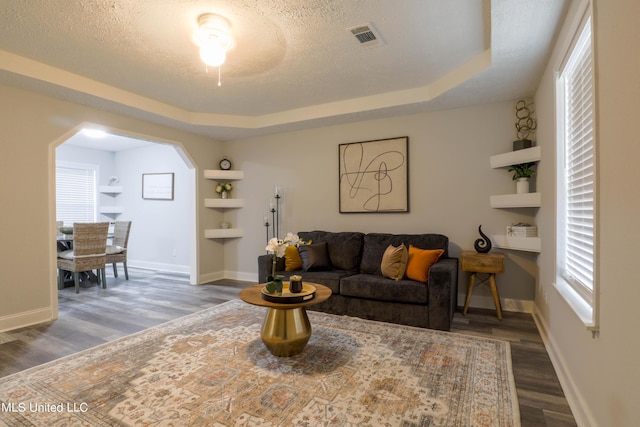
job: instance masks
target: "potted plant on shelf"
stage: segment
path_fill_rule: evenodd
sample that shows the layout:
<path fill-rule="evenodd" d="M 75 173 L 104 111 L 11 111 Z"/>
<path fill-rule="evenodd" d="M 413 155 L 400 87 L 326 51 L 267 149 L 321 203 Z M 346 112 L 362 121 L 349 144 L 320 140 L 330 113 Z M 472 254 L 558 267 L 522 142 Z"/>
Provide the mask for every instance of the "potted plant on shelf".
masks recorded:
<path fill-rule="evenodd" d="M 528 162 L 530 163 L 525 163 L 514 165 L 507 171 L 511 172 L 515 172 L 512 179 L 516 182 L 516 190 L 517 194 L 529 193 L 529 180 L 535 172 L 532 168 L 535 166 L 535 162 Z"/>
<path fill-rule="evenodd" d="M 222 199 L 226 199 L 228 195 L 232 189 L 232 184 L 229 182 L 221 182 L 223 183 L 218 183 L 215 189 L 216 193 L 218 193 Z"/>

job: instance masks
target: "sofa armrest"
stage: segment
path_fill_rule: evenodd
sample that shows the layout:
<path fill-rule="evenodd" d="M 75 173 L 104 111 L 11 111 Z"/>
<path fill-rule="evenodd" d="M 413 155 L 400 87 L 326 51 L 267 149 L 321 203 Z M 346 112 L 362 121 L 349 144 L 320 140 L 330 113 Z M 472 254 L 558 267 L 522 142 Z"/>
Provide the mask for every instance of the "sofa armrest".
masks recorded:
<path fill-rule="evenodd" d="M 265 283 L 267 276 L 271 275 L 272 269 L 272 259 L 273 261 L 272 255 L 260 255 L 258 258 L 258 283 Z"/>
<path fill-rule="evenodd" d="M 433 329 L 445 330 L 450 331 L 454 313 L 457 307 L 458 281 L 458 258 L 446 258 L 440 260 L 430 268 L 428 276 L 428 293 L 429 327 Z"/>
<path fill-rule="evenodd" d="M 273 255 L 267 254 L 258 256 L 258 283 L 265 283 L 268 276 L 272 274 Z M 285 270 L 285 261 L 284 257 L 282 257 L 277 259 L 276 268 L 276 272 L 280 272 Z"/>

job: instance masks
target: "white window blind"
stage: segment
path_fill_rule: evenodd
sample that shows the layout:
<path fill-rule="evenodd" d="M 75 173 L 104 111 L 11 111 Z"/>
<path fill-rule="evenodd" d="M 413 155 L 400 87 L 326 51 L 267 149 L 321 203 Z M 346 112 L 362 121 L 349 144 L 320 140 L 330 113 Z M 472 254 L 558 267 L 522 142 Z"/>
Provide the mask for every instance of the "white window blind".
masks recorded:
<path fill-rule="evenodd" d="M 56 166 L 56 221 L 62 221 L 69 226 L 76 222 L 96 222 L 97 203 L 96 184 L 97 166 L 62 162 L 58 162 Z"/>
<path fill-rule="evenodd" d="M 562 194 L 558 196 L 562 203 L 559 210 L 564 214 L 559 218 L 560 224 L 559 230 L 563 230 L 564 235 L 558 238 L 562 243 L 559 266 L 560 274 L 565 281 L 590 308 L 591 316 L 593 321 L 595 282 L 595 180 L 596 167 L 594 117 L 594 92 L 591 23 L 589 17 L 581 28 L 580 34 L 560 75 L 561 84 L 564 93 L 563 102 L 563 112 L 564 146 L 562 170 L 564 170 Z"/>

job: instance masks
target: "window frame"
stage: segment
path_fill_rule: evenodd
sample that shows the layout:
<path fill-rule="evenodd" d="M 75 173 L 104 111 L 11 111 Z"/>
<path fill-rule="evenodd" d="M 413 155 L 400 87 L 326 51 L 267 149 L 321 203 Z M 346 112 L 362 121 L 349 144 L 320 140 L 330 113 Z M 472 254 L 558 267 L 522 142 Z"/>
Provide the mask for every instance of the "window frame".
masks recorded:
<path fill-rule="evenodd" d="M 575 30 L 572 42 L 567 48 L 562 62 L 556 73 L 556 128 L 557 132 L 556 183 L 556 273 L 555 287 L 583 323 L 587 329 L 596 334 L 599 328 L 598 317 L 599 313 L 598 246 L 598 229 L 597 225 L 598 211 L 597 185 L 598 163 L 596 110 L 597 100 L 596 96 L 594 31 L 591 5 L 589 1 L 582 18 Z M 565 177 L 566 173 L 566 130 L 567 122 L 565 118 L 566 110 L 566 90 L 564 80 L 565 70 L 573 64 L 574 53 L 582 47 L 585 30 L 589 30 L 588 46 L 591 57 L 591 83 L 590 87 L 591 105 L 591 124 L 593 163 L 591 170 L 593 174 L 592 193 L 592 212 L 591 224 L 593 231 L 591 244 L 592 250 L 592 258 L 590 266 L 592 270 L 591 289 L 566 271 L 567 261 L 566 250 L 568 230 L 567 221 L 567 185 Z"/>

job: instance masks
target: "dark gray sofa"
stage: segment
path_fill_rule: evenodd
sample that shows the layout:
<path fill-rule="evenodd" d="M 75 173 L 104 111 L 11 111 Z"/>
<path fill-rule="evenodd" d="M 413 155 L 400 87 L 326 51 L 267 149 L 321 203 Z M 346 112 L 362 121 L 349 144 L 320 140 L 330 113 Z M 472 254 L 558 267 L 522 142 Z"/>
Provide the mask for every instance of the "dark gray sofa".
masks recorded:
<path fill-rule="evenodd" d="M 348 232 L 311 231 L 297 233 L 301 239 L 315 243 L 326 243 L 331 265 L 330 269 L 321 271 L 285 271 L 285 258 L 278 258 L 275 273 L 287 277 L 296 274 L 302 275 L 304 281 L 322 284 L 332 289 L 332 296 L 325 302 L 310 306 L 309 309 L 335 314 L 352 316 L 381 321 L 442 330 L 450 330 L 453 315 L 457 305 L 458 258 L 448 258 L 448 237 L 440 234 L 391 234 Z M 382 276 L 381 265 L 383 254 L 389 245 L 397 246 L 402 244 L 423 249 L 444 249 L 444 255 L 430 268 L 427 283 L 406 279 L 396 281 Z M 263 284 L 272 271 L 272 255 L 258 256 L 259 280 Z"/>

